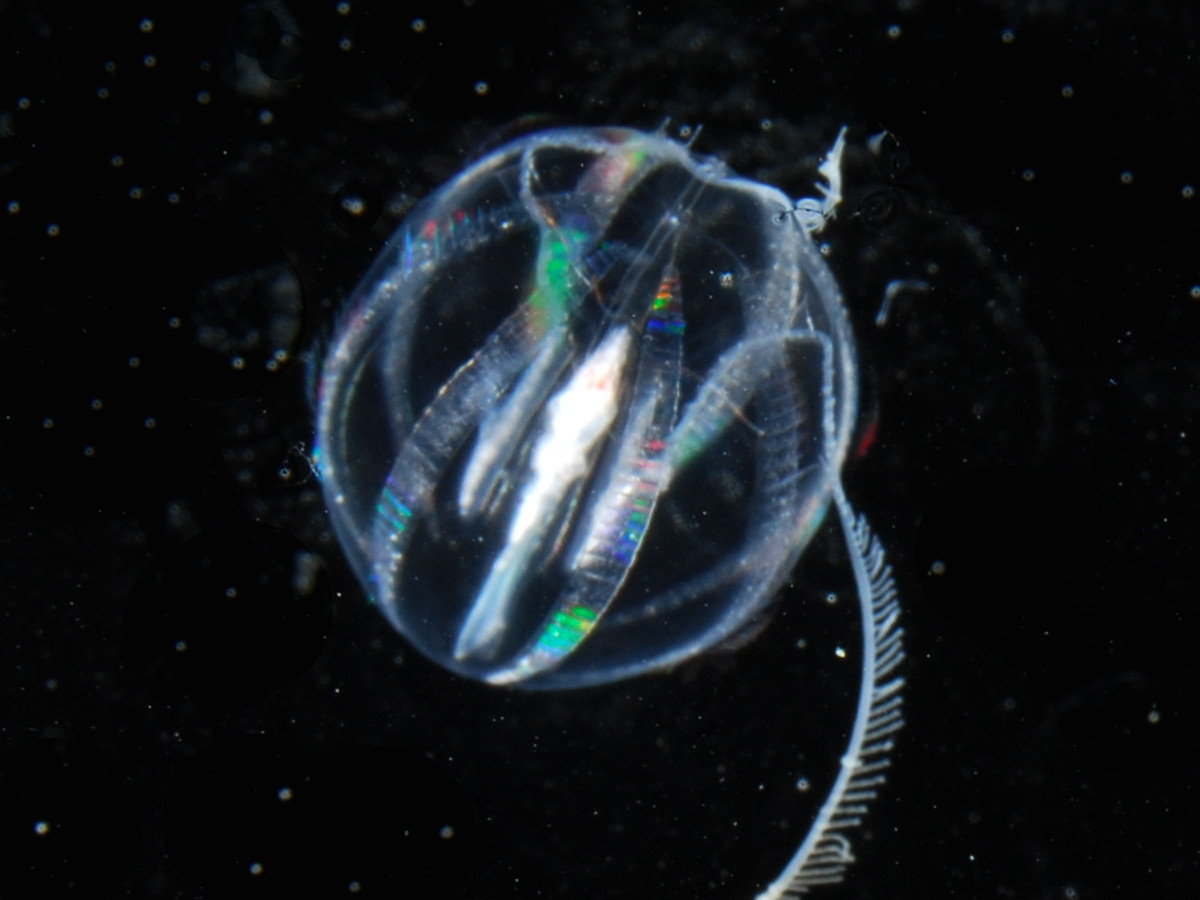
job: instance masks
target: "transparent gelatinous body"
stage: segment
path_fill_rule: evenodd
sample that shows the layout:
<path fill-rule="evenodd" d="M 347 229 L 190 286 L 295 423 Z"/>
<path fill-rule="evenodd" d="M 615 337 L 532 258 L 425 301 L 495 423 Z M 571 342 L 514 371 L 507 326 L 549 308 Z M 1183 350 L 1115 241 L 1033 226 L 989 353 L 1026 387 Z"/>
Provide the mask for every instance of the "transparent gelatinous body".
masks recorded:
<path fill-rule="evenodd" d="M 324 368 L 320 399 L 319 462 L 337 531 L 361 579 L 394 626 L 427 655 L 457 673 L 492 681 L 563 687 L 614 680 L 670 665 L 752 627 L 821 521 L 849 441 L 855 406 L 855 355 L 834 279 L 780 191 L 742 179 L 662 135 L 611 129 L 542 132 L 499 149 L 438 190 L 409 217 L 362 285 Z"/>
<path fill-rule="evenodd" d="M 394 626 L 428 656 L 461 674 L 498 682 L 524 681 L 563 686 L 607 681 L 670 665 L 737 634 L 768 604 L 823 516 L 846 451 L 855 409 L 855 362 L 852 342 L 833 277 L 810 239 L 789 215 L 791 200 L 771 187 L 733 177 L 724 167 L 661 135 L 614 129 L 547 131 L 503 147 L 438 190 L 411 215 L 363 282 L 322 373 L 318 457 L 336 529 L 361 579 Z"/>
<path fill-rule="evenodd" d="M 845 536 L 862 611 L 863 674 L 855 723 L 835 786 L 795 858 L 762 896 L 777 897 L 837 878 L 851 858 L 844 832 L 856 824 L 881 779 L 891 735 L 900 727 L 901 639 L 894 586 L 881 548 L 847 501 L 839 479 L 857 411 L 855 349 L 836 281 L 808 232 L 837 203 L 841 135 L 822 168 L 824 199 L 794 202 L 776 189 L 740 177 L 661 134 L 609 128 L 549 130 L 514 141 L 475 163 L 417 206 L 358 288 L 321 368 L 316 459 L 337 534 L 363 585 L 393 625 L 424 654 L 454 672 L 495 683 L 562 689 L 607 682 L 670 666 L 715 645 L 749 636 L 832 504 Z"/>

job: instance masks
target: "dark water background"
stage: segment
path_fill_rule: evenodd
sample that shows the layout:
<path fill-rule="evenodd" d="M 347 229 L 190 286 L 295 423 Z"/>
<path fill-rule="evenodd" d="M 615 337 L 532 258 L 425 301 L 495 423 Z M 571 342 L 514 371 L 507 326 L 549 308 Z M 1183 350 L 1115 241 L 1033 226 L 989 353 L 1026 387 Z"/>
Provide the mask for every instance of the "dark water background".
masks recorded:
<path fill-rule="evenodd" d="M 853 710 L 858 634 L 837 533 L 827 527 L 808 550 L 768 629 L 751 645 L 626 685 L 560 694 L 529 694 L 468 684 L 419 659 L 367 604 L 334 543 L 312 471 L 308 355 L 403 212 L 481 151 L 526 128 L 557 124 L 704 125 L 695 148 L 794 195 L 810 194 L 815 167 L 842 123 L 848 125 L 847 204 L 825 237 L 855 325 L 863 373 L 863 453 L 846 465 L 846 490 L 888 547 L 905 610 L 907 717 L 885 791 L 854 838 L 858 861 L 828 897 L 1194 898 L 1200 888 L 1197 638 L 1195 422 L 1200 391 L 1200 141 L 1200 12 L 1191 3 L 933 2 L 560 4 L 256 3 L 40 3 L 0 2 L 0 505 L 0 898 L 356 896 L 749 898 L 776 874 L 803 835 L 834 772 Z M 924 280 L 929 289 L 900 293 L 882 326 L 875 323 L 888 282 Z M 887 129 L 895 138 L 882 157 L 867 153 L 866 138 Z"/>

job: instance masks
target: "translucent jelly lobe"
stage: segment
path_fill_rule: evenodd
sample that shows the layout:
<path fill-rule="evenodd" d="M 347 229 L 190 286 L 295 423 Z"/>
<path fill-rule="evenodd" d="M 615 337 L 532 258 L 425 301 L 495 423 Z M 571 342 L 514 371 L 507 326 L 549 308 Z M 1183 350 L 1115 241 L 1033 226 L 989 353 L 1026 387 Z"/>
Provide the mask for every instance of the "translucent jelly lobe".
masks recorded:
<path fill-rule="evenodd" d="M 734 635 L 768 604 L 822 518 L 845 451 L 855 407 L 853 351 L 834 280 L 782 192 L 735 176 L 664 136 L 615 128 L 543 132 L 502 147 L 435 192 L 409 216 L 358 290 L 321 371 L 317 458 L 335 527 L 366 589 L 394 626 L 427 655 L 456 672 L 491 681 L 567 686 L 610 681 L 673 664 Z"/>

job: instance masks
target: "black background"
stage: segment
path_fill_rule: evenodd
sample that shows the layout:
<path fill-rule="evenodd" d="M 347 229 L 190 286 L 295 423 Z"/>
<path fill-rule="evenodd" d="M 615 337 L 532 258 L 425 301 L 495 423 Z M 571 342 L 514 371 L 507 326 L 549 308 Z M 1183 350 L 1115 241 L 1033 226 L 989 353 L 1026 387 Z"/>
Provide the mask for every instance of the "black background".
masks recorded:
<path fill-rule="evenodd" d="M 1195 415 L 1200 402 L 1200 197 L 1200 14 L 1191 3 L 494 3 L 44 3 L 0 1 L 0 649 L 0 898 L 76 896 L 750 897 L 781 870 L 828 788 L 853 710 L 855 615 L 836 529 L 815 538 L 767 629 L 753 644 L 652 677 L 590 691 L 532 694 L 466 683 L 419 659 L 365 603 L 330 534 L 311 465 L 310 353 L 331 330 L 341 302 L 412 203 L 504 138 L 550 124 L 703 125 L 694 148 L 798 196 L 811 193 L 815 167 L 842 123 L 848 125 L 846 202 L 824 237 L 860 340 L 863 446 L 843 472 L 848 493 L 889 549 L 906 614 L 906 719 L 887 786 L 854 840 L 858 861 L 831 897 L 1196 897 L 1200 882 L 1197 770 Z M 900 293 L 882 325 L 875 322 L 887 283 L 919 279 L 928 287 Z M 893 137 L 873 156 L 866 139 L 887 129 Z"/>

